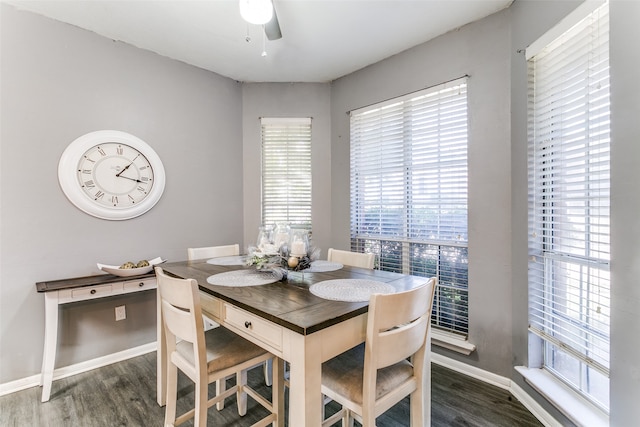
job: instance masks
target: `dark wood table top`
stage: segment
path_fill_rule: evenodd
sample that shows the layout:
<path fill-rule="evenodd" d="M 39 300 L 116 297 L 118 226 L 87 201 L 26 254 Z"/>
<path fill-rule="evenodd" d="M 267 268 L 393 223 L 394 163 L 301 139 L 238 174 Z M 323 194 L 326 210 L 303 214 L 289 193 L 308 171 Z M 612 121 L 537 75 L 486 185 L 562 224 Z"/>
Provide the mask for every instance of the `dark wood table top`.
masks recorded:
<path fill-rule="evenodd" d="M 346 302 L 327 300 L 314 295 L 308 290 L 311 285 L 321 281 L 335 279 L 361 279 L 374 280 L 390 284 L 400 291 L 411 289 L 427 282 L 428 278 L 375 270 L 371 270 L 346 266 L 339 270 L 319 273 L 289 273 L 288 279 L 267 285 L 240 287 L 231 287 L 212 285 L 207 282 L 207 278 L 211 275 L 237 269 L 254 268 L 242 266 L 223 266 L 208 264 L 205 259 L 170 263 L 166 263 L 161 266 L 166 273 L 183 278 L 194 278 L 198 283 L 200 290 L 293 331 L 302 334 L 307 335 L 367 312 L 369 302 Z"/>

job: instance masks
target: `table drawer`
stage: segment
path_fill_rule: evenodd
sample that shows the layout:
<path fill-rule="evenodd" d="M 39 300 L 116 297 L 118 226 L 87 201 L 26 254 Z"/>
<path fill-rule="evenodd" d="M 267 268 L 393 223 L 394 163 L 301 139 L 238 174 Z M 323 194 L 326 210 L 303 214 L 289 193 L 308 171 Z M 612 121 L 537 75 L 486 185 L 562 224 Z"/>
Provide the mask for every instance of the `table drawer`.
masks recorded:
<path fill-rule="evenodd" d="M 213 320 L 218 321 L 222 321 L 222 314 L 221 316 L 222 308 L 222 301 L 204 292 L 199 293 L 200 296 L 201 306 L 203 313 L 207 317 Z"/>
<path fill-rule="evenodd" d="M 144 280 L 135 280 L 124 282 L 124 292 L 133 292 L 157 288 L 156 280 L 153 278 L 149 278 Z"/>
<path fill-rule="evenodd" d="M 253 338 L 273 348 L 278 351 L 282 351 L 282 327 L 267 321 L 257 316 L 229 304 L 225 304 L 225 324 L 235 327 L 242 333 L 247 335 L 249 339 Z"/>
<path fill-rule="evenodd" d="M 119 289 L 121 289 L 122 283 L 115 283 L 113 284 L 109 284 L 93 286 L 84 287 L 71 290 L 70 295 L 70 300 L 82 300 L 87 299 L 100 298 L 112 294 Z"/>

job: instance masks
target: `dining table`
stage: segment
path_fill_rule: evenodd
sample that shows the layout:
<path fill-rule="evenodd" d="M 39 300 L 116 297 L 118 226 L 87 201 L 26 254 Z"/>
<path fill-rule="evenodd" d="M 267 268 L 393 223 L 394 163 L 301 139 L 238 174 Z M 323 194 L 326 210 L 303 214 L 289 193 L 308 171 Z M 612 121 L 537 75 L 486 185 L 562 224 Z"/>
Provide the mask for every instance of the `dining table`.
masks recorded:
<path fill-rule="evenodd" d="M 380 290 L 386 293 L 408 290 L 426 283 L 429 278 L 373 269 L 366 269 L 331 263 L 328 268 L 312 268 L 303 272 L 287 271 L 281 279 L 278 270 L 257 271 L 255 266 L 246 266 L 241 255 L 238 262 L 218 262 L 214 259 L 167 262 L 161 266 L 165 273 L 180 278 L 191 278 L 197 281 L 203 315 L 267 350 L 279 359 L 273 375 L 283 375 L 282 360 L 289 363 L 289 426 L 315 427 L 321 425 L 322 419 L 321 369 L 322 363 L 365 341 L 369 297 L 362 297 L 362 285 L 372 286 L 372 292 Z M 159 303 L 158 318 L 157 401 L 163 407 L 166 402 L 166 366 L 167 360 L 164 331 Z M 426 391 L 424 402 L 411 402 L 411 411 L 418 410 L 428 423 L 430 419 L 430 393 Z M 273 391 L 280 411 L 284 412 L 282 387 Z M 278 425 L 284 426 L 284 417 L 280 415 Z M 273 384 L 282 384 L 281 380 Z"/>

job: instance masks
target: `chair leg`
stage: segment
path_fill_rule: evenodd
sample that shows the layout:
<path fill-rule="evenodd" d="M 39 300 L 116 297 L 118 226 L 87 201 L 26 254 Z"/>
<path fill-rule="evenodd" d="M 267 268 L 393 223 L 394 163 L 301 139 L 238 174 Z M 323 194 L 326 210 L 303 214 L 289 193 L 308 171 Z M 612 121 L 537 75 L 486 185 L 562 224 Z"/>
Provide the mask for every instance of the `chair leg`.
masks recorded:
<path fill-rule="evenodd" d="M 247 370 L 243 370 L 236 374 L 238 390 L 236 394 L 237 396 L 238 412 L 240 416 L 246 415 L 247 407 L 247 395 L 245 391 L 244 393 L 244 388 L 247 384 Z"/>
<path fill-rule="evenodd" d="M 166 393 L 165 422 L 165 426 L 172 426 L 175 424 L 176 416 L 177 387 L 177 379 L 178 375 L 177 368 L 173 363 L 169 362 L 167 365 L 167 380 Z"/>
<path fill-rule="evenodd" d="M 216 381 L 216 396 L 218 396 L 222 394 L 226 389 L 226 380 L 227 379 L 223 378 Z M 223 410 L 224 408 L 225 403 L 225 399 L 223 399 L 217 403 L 216 407 L 218 411 Z"/>
<path fill-rule="evenodd" d="M 354 427 L 354 418 L 351 414 L 349 410 L 348 409 L 345 413 L 345 417 L 343 420 L 343 427 Z"/>
<path fill-rule="evenodd" d="M 205 375 L 200 377 L 198 382 L 195 385 L 195 404 L 194 427 L 207 427 L 208 393 L 208 380 L 205 372 Z"/>
<path fill-rule="evenodd" d="M 272 375 L 273 370 L 272 363 L 273 363 L 272 359 L 270 359 L 264 362 L 264 370 L 265 384 L 268 386 L 272 386 L 273 382 L 272 381 Z"/>

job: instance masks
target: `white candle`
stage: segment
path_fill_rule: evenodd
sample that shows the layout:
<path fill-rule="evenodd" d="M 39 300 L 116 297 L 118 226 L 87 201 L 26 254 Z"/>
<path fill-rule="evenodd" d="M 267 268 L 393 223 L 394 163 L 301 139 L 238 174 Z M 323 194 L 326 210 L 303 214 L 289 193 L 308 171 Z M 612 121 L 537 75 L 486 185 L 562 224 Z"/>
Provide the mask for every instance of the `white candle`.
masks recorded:
<path fill-rule="evenodd" d="M 292 255 L 301 256 L 307 255 L 306 254 L 306 249 L 303 241 L 299 240 L 292 242 L 291 253 Z"/>

